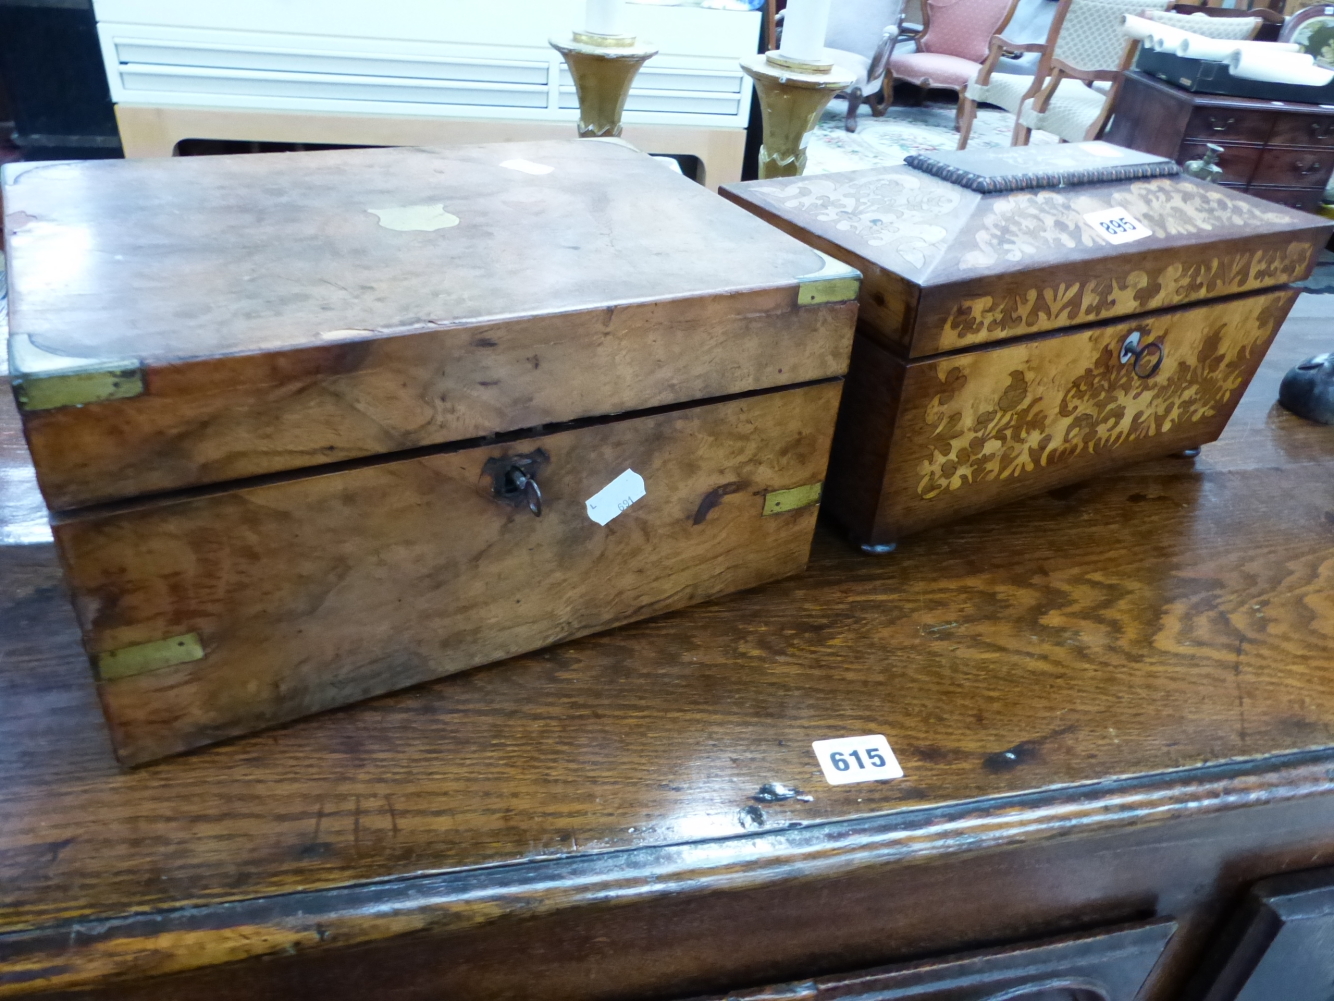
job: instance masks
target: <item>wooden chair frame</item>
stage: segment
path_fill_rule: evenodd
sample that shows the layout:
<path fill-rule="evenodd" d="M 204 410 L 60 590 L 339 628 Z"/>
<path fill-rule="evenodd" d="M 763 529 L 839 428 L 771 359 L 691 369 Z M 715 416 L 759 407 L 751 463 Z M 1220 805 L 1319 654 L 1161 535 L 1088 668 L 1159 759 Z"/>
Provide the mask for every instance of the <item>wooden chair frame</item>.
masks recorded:
<path fill-rule="evenodd" d="M 1096 139 L 1105 126 L 1120 90 L 1126 71 L 1132 66 L 1139 47 L 1137 40 L 1128 46 L 1119 69 L 1094 71 L 1080 70 L 1058 59 L 1051 59 L 1051 71 L 1045 84 L 1034 99 L 1033 110 L 1040 114 L 1046 112 L 1051 100 L 1064 78 L 1077 79 L 1088 86 L 1095 82 L 1108 82 L 1112 85 L 1104 99 L 1102 109 L 1081 138 L 1086 141 Z M 1032 128 L 1022 125 L 1017 115 L 1012 145 L 1027 145 L 1031 136 Z"/>
<path fill-rule="evenodd" d="M 1048 43 L 1016 43 L 1004 38 L 1000 33 L 990 39 L 988 55 L 976 77 L 976 82 L 981 85 L 988 84 L 1000 58 L 1004 55 L 1016 55 L 1036 52 L 1047 53 Z M 961 91 L 956 119 L 960 136 L 957 149 L 965 149 L 976 117 L 977 102 L 967 96 L 966 91 Z M 1033 82 L 1021 99 L 1020 106 L 1036 94 L 1041 85 L 1040 75 L 1046 60 L 1045 55 L 1034 75 Z M 1063 11 L 1059 9 L 1052 22 L 1063 18 Z M 1070 0 L 1061 0 L 1061 8 L 1068 6 Z"/>
<path fill-rule="evenodd" d="M 846 130 L 852 132 L 856 131 L 856 117 L 860 104 L 864 101 L 870 106 L 874 117 L 883 117 L 892 103 L 892 75 L 889 70 L 889 61 L 897 44 L 901 39 L 915 37 L 915 33 L 905 35 L 905 16 L 901 10 L 895 24 L 887 26 L 870 64 L 867 74 L 868 81 L 881 77 L 877 94 L 864 95 L 860 87 L 854 87 L 838 94 L 847 100 Z"/>
<path fill-rule="evenodd" d="M 987 57 L 977 75 L 976 82 L 982 85 L 988 84 L 1002 56 L 1036 52 L 1042 53 L 1031 84 L 1020 99 L 1011 140 L 1011 146 L 1028 145 L 1032 130 L 1019 122 L 1019 112 L 1030 99 L 1034 100 L 1033 108 L 1040 113 L 1046 111 L 1061 79 L 1069 77 L 1089 84 L 1108 80 L 1113 84 L 1100 114 L 1085 135 L 1085 140 L 1096 138 L 1106 124 L 1126 70 L 1132 66 L 1139 47 L 1137 40 L 1128 46 L 1119 69 L 1112 71 L 1082 71 L 1054 57 L 1055 45 L 1073 0 L 1061 0 L 1044 42 L 1023 44 L 1010 41 L 998 33 L 991 38 Z M 962 92 L 960 99 L 959 150 L 966 147 L 976 115 L 977 103 Z"/>
<path fill-rule="evenodd" d="M 905 24 L 905 16 L 901 8 L 896 22 L 886 27 L 870 62 L 867 74 L 868 81 L 881 77 L 881 83 L 878 94 L 864 94 L 860 87 L 854 87 L 834 95 L 847 99 L 847 111 L 845 119 L 845 129 L 850 132 L 856 132 L 856 115 L 863 100 L 870 106 L 874 117 L 883 117 L 892 102 L 892 78 L 888 69 L 889 61 L 899 40 L 913 37 L 925 28 Z M 769 50 L 779 45 L 779 25 L 782 20 L 782 12 L 776 12 L 776 0 L 766 0 L 766 31 Z"/>
<path fill-rule="evenodd" d="M 1252 17 L 1260 20 L 1261 24 L 1253 40 L 1266 41 L 1277 41 L 1280 30 L 1286 20 L 1283 14 L 1267 7 L 1237 8 L 1229 8 L 1210 6 L 1204 3 L 1175 3 L 1171 9 L 1175 12 L 1183 14 L 1203 13 L 1207 16 L 1219 18 Z M 1281 4 L 1283 0 L 1275 0 Z"/>
<path fill-rule="evenodd" d="M 1279 34 L 1278 40 L 1282 42 L 1289 42 L 1303 24 L 1308 21 L 1318 17 L 1334 17 L 1334 5 L 1318 3 L 1300 10 L 1285 20 Z"/>

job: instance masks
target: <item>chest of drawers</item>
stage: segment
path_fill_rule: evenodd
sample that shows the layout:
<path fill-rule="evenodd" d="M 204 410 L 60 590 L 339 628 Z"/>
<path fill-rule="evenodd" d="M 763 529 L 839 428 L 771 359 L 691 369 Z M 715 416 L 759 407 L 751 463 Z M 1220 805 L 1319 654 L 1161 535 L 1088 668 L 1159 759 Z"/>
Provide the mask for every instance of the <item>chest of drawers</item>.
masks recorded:
<path fill-rule="evenodd" d="M 1334 168 L 1334 106 L 1263 100 L 1187 92 L 1136 70 L 1128 73 L 1105 140 L 1118 145 L 1175 159 L 1179 164 L 1202 157 L 1210 142 L 1225 149 L 1218 162 L 1224 171 L 1222 184 L 1272 202 L 1315 213 Z"/>

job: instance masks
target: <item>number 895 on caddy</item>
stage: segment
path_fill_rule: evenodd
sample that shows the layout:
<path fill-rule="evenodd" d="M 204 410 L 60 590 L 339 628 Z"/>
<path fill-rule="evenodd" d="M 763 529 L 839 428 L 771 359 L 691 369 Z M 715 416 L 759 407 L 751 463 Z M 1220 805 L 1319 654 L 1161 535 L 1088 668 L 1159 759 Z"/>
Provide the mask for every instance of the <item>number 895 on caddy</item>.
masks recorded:
<path fill-rule="evenodd" d="M 904 773 L 884 736 L 877 734 L 858 737 L 837 738 L 812 742 L 812 746 L 827 782 L 832 785 L 901 778 Z"/>
<path fill-rule="evenodd" d="M 1092 226 L 1111 244 L 1121 244 L 1152 236 L 1152 229 L 1130 215 L 1123 208 L 1114 207 L 1083 214 L 1083 218 Z"/>

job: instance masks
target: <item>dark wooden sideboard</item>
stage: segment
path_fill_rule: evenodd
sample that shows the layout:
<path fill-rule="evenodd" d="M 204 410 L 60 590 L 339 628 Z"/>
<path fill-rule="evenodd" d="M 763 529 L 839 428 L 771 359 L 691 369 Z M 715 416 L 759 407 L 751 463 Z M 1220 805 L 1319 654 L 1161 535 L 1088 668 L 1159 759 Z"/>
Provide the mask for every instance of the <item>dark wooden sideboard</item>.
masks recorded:
<path fill-rule="evenodd" d="M 1211 142 L 1225 149 L 1218 162 L 1224 173 L 1220 183 L 1243 190 L 1257 197 L 1315 213 L 1334 168 L 1334 106 L 1260 100 L 1189 92 L 1134 69 L 1126 75 L 1113 118 L 1104 138 L 1114 144 L 1175 159 L 1179 163 L 1201 158 Z"/>
<path fill-rule="evenodd" d="M 1299 303 L 1223 438 L 1194 460 L 1156 460 L 910 538 L 891 557 L 867 558 L 824 529 L 805 575 L 125 773 L 115 766 L 9 403 L 0 408 L 0 997 L 182 999 L 472 999 L 893 998 L 928 1001 L 1167 1001 L 1234 998 L 1320 917 L 1320 906 L 1284 906 L 1293 893 L 1320 893 L 1334 845 L 1334 430 L 1299 421 L 1272 402 L 1287 366 L 1330 345 L 1327 320 L 1303 317 Z M 906 772 L 899 781 L 829 786 L 818 770 L 811 740 L 885 733 Z M 1279 963 L 1285 1001 L 1325 1001 L 1328 975 Z M 1266 889 L 1267 877 L 1304 881 Z"/>

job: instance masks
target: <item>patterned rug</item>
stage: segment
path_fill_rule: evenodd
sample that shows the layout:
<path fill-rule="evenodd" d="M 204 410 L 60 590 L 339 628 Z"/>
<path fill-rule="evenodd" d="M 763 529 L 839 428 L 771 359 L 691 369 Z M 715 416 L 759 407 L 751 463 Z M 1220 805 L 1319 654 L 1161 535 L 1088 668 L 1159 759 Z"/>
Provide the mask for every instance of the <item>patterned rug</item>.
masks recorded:
<path fill-rule="evenodd" d="M 897 164 L 911 153 L 956 149 L 959 134 L 954 131 L 955 104 L 928 101 L 918 105 L 892 105 L 883 118 L 871 117 L 869 106 L 860 108 L 855 134 L 845 131 L 846 101 L 834 99 L 809 140 L 807 174 L 834 172 Z M 968 148 L 991 148 L 1009 146 L 1015 116 L 1000 109 L 979 107 Z M 1057 136 L 1035 131 L 1030 141 L 1034 145 L 1058 142 Z"/>

